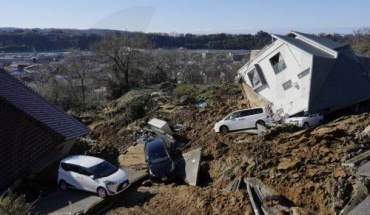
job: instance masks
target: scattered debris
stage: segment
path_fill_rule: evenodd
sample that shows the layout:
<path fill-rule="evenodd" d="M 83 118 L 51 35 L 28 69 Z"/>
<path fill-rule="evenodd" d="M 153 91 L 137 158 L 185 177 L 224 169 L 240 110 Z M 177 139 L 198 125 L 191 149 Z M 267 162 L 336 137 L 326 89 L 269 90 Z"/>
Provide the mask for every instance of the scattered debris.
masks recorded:
<path fill-rule="evenodd" d="M 255 215 L 261 215 L 284 214 L 292 214 L 292 209 L 291 205 L 283 204 L 284 200 L 281 196 L 277 194 L 274 190 L 268 187 L 260 180 L 256 178 L 245 178 L 244 181 L 246 184 L 248 193 Z"/>
<path fill-rule="evenodd" d="M 143 129 L 139 129 L 134 131 L 134 135 L 133 135 L 135 143 L 144 142 L 150 139 L 154 139 L 156 136 L 156 134 L 151 130 L 144 128 Z"/>
<path fill-rule="evenodd" d="M 207 107 L 207 103 L 205 102 L 201 102 L 197 104 L 196 103 L 195 107 L 200 108 L 206 108 Z"/>
<path fill-rule="evenodd" d="M 352 158 L 352 159 L 346 161 L 341 165 L 343 166 L 352 167 L 356 166 L 363 161 L 369 159 L 370 157 L 370 151 L 367 151 L 357 156 Z"/>
<path fill-rule="evenodd" d="M 227 185 L 226 190 L 229 191 L 235 191 L 239 190 L 241 185 L 242 177 L 238 177 L 236 178 Z"/>
<path fill-rule="evenodd" d="M 166 121 L 154 118 L 148 122 L 149 127 L 155 131 L 164 132 L 170 135 L 174 134 L 173 133 L 170 127 Z"/>

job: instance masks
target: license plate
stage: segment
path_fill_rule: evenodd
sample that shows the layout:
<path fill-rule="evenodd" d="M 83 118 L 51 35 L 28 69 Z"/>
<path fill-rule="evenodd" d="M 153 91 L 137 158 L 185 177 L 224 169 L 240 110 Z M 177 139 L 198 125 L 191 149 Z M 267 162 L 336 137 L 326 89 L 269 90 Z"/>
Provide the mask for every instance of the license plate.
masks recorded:
<path fill-rule="evenodd" d="M 162 180 L 162 181 L 166 181 L 168 178 L 167 177 L 163 177 Z"/>

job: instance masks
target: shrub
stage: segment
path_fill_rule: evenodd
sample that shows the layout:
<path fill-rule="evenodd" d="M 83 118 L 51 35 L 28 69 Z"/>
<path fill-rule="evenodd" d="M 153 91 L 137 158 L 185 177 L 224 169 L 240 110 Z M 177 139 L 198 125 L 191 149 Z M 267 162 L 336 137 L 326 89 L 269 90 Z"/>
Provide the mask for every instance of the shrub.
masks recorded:
<path fill-rule="evenodd" d="M 31 208 L 33 204 L 34 203 L 27 203 L 24 195 L 17 196 L 16 194 L 9 190 L 7 192 L 0 196 L 0 214 L 13 215 L 26 215 L 31 214 Z"/>

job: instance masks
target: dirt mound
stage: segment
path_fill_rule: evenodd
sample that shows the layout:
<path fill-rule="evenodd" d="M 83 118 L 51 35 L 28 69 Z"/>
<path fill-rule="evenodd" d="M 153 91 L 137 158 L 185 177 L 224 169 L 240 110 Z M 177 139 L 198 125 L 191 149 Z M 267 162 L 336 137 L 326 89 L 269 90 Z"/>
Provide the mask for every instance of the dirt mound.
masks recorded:
<path fill-rule="evenodd" d="M 190 145 L 194 147 L 203 147 L 201 168 L 199 178 L 199 187 L 162 185 L 158 186 L 139 187 L 133 194 L 134 198 L 123 200 L 109 214 L 253 214 L 245 189 L 235 192 L 226 192 L 225 188 L 236 177 L 255 177 L 260 179 L 268 186 L 274 189 L 302 213 L 311 214 L 337 214 L 348 202 L 354 194 L 354 188 L 359 180 L 342 168 L 341 163 L 369 149 L 370 143 L 360 135 L 364 128 L 370 124 L 370 118 L 368 113 L 344 116 L 321 126 L 304 130 L 297 127 L 281 127 L 270 131 L 264 135 L 249 135 L 245 133 L 222 135 L 214 132 L 213 128 L 215 123 L 233 111 L 248 107 L 237 88 L 228 86 L 223 87 L 210 87 L 205 90 L 199 88 L 178 90 L 178 96 L 171 99 L 159 97 L 151 98 L 151 110 L 143 121 L 153 116 L 184 125 L 183 129 L 175 134 L 191 141 Z M 104 121 L 93 124 L 96 138 L 107 144 L 111 144 L 115 147 L 125 147 L 133 143 L 132 130 L 127 130 L 127 125 L 124 114 L 116 114 L 112 116 L 106 115 Z M 207 106 L 199 108 L 194 105 L 180 106 L 178 101 L 183 94 L 189 91 L 196 101 L 205 101 Z M 119 112 L 120 108 L 116 108 L 112 106 L 110 110 Z M 121 103 L 118 107 L 125 107 Z"/>
<path fill-rule="evenodd" d="M 211 188 L 190 187 L 184 185 L 175 187 L 162 185 L 162 186 L 141 187 L 135 192 L 129 194 L 135 195 L 123 200 L 119 203 L 117 208 L 110 211 L 107 215 L 120 214 L 161 214 L 166 215 L 177 214 L 181 215 L 216 214 L 251 214 L 252 208 L 248 202 L 247 193 L 244 191 L 230 192 L 223 190 Z"/>

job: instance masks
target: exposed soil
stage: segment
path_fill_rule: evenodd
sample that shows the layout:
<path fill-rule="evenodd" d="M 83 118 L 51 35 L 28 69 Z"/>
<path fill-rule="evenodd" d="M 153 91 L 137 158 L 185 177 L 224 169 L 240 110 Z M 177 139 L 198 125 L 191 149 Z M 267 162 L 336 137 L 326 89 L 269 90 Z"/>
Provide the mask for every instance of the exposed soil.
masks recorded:
<path fill-rule="evenodd" d="M 249 135 L 245 133 L 239 133 L 224 135 L 215 133 L 213 129 L 214 123 L 222 118 L 231 111 L 247 107 L 247 102 L 242 98 L 242 94 L 229 93 L 221 88 L 213 92 L 214 96 L 207 100 L 207 108 L 196 108 L 192 106 L 177 107 L 172 111 L 163 111 L 159 108 L 148 117 L 155 116 L 186 126 L 176 134 L 189 140 L 191 145 L 203 147 L 202 161 L 198 188 L 179 183 L 163 185 L 141 186 L 137 188 L 131 188 L 125 197 L 117 203 L 107 214 L 254 214 L 245 189 L 234 192 L 224 191 L 230 181 L 236 177 L 257 177 L 280 194 L 291 206 L 296 208 L 282 214 L 338 214 L 354 194 L 358 181 L 348 170 L 342 168 L 341 163 L 369 149 L 370 143 L 367 137 L 363 137 L 361 133 L 370 123 L 370 113 L 343 116 L 333 121 L 317 127 L 304 130 L 294 127 L 280 127 L 262 135 Z M 96 136 L 102 138 L 105 145 L 110 141 L 116 146 L 126 148 L 133 142 L 132 131 L 122 126 L 119 116 L 114 116 L 108 119 L 109 123 L 104 123 L 94 131 Z M 164 104 L 155 100 L 151 105 L 155 104 L 159 107 Z"/>

